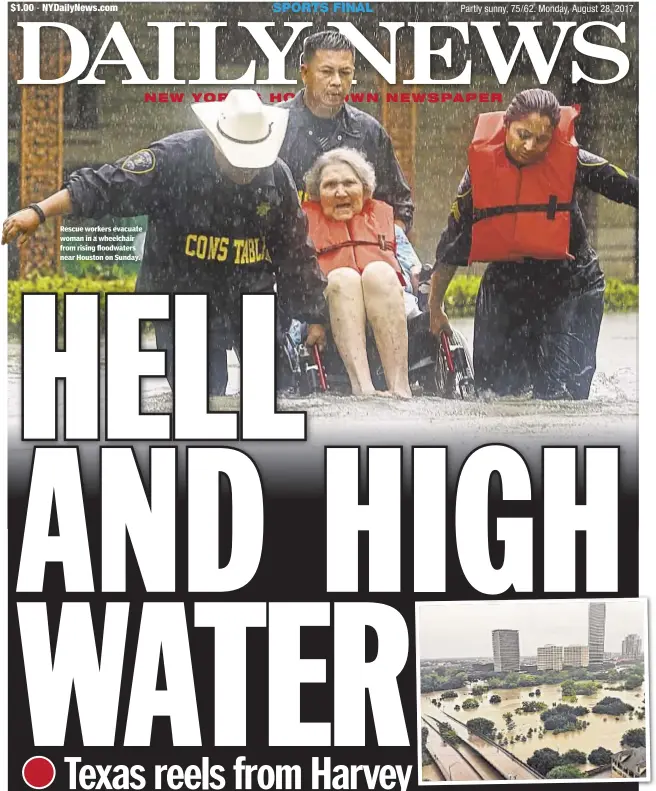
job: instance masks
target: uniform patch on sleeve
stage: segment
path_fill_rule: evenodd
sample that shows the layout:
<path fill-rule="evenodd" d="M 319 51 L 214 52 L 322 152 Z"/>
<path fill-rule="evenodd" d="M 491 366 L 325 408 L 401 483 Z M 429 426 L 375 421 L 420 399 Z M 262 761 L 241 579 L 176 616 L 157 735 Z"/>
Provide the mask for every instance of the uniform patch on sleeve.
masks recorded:
<path fill-rule="evenodd" d="M 154 170 L 156 162 L 154 154 L 150 149 L 143 149 L 128 156 L 121 165 L 121 169 L 136 174 L 144 174 Z"/>

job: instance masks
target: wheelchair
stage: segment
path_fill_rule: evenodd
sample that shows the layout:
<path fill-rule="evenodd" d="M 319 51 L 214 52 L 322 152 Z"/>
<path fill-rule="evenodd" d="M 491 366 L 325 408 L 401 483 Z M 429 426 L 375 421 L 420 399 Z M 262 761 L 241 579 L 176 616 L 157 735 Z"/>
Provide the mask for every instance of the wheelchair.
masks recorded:
<path fill-rule="evenodd" d="M 472 358 L 463 334 L 454 329 L 450 338 L 443 332 L 438 340 L 430 331 L 429 314 L 426 310 L 408 321 L 409 356 L 408 361 L 410 387 L 422 394 L 444 398 L 469 400 L 476 398 Z M 316 348 L 310 349 L 305 344 L 306 326 L 294 321 L 279 340 L 279 355 L 278 378 L 279 389 L 291 395 L 307 396 L 319 393 L 351 394 L 350 382 L 341 358 L 329 332 L 325 349 L 320 354 Z M 367 351 L 373 383 L 377 390 L 387 390 L 383 369 L 372 332 L 367 328 Z"/>

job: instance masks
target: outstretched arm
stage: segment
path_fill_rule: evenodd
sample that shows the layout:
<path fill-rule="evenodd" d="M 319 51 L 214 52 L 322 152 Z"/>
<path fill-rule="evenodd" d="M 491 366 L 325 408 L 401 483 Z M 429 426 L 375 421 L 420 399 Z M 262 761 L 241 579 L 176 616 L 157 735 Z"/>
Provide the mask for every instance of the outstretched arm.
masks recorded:
<path fill-rule="evenodd" d="M 28 239 L 40 225 L 42 220 L 40 214 L 35 209 L 27 208 L 17 212 L 9 217 L 3 224 L 1 244 L 7 244 L 17 239 L 18 248 L 23 246 Z M 37 204 L 46 219 L 53 217 L 69 214 L 72 210 L 71 196 L 67 189 L 62 189 Z"/>
<path fill-rule="evenodd" d="M 634 207 L 638 207 L 638 191 L 639 181 L 637 177 L 627 172 L 603 158 L 581 149 L 578 156 L 576 179 L 577 185 L 584 186 L 597 193 L 613 201 L 630 205 Z"/>
<path fill-rule="evenodd" d="M 149 214 L 168 198 L 164 177 L 170 166 L 168 162 L 172 157 L 170 150 L 171 144 L 160 141 L 113 164 L 106 164 L 96 170 L 89 168 L 82 168 L 74 172 L 66 182 L 65 188 L 37 203 L 46 219 L 71 214 L 81 217 L 100 217 L 110 214 L 121 217 Z M 42 216 L 34 209 L 26 207 L 8 218 L 3 225 L 2 245 L 16 240 L 20 248 L 41 224 Z"/>
<path fill-rule="evenodd" d="M 451 207 L 447 225 L 440 237 L 437 247 L 435 264 L 431 278 L 429 301 L 431 331 L 435 334 L 445 331 L 450 335 L 451 329 L 444 307 L 444 298 L 449 285 L 458 267 L 467 265 L 471 247 L 472 205 L 471 182 L 468 169 L 461 180 L 456 198 Z"/>
<path fill-rule="evenodd" d="M 452 331 L 450 325 L 448 318 L 444 310 L 444 298 L 449 285 L 457 269 L 456 265 L 443 264 L 438 262 L 431 277 L 429 298 L 430 326 L 432 332 L 436 335 L 443 331 L 450 335 Z"/>

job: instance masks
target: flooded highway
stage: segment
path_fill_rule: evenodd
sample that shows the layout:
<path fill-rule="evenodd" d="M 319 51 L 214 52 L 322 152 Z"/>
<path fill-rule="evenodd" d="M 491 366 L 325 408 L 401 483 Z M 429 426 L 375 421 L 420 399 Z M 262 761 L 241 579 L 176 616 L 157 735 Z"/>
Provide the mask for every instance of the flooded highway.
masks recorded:
<path fill-rule="evenodd" d="M 479 781 L 483 778 L 454 747 L 444 741 L 436 730 L 436 726 L 428 720 L 427 724 L 429 729 L 426 746 L 434 760 L 438 770 L 438 774 L 448 781 Z"/>
<path fill-rule="evenodd" d="M 494 770 L 496 770 L 496 778 L 527 780 L 535 780 L 537 776 L 520 762 L 516 761 L 503 749 L 469 732 L 463 723 L 472 717 L 459 715 L 455 716 L 446 712 L 447 706 L 442 706 L 446 715 L 446 720 L 468 748 L 476 757 L 476 767 L 483 780 L 494 779 Z M 491 773 L 487 763 L 494 768 Z M 479 765 L 486 768 L 483 770 L 478 770 Z"/>

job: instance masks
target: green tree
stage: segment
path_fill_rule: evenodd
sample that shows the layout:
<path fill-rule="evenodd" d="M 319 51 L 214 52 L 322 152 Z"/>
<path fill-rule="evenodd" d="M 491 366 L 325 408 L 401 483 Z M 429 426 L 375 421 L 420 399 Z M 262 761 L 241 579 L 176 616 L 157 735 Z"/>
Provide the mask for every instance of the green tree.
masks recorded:
<path fill-rule="evenodd" d="M 564 764 L 585 764 L 587 761 L 587 757 L 585 753 L 579 750 L 575 749 L 571 749 L 562 755 L 562 759 Z"/>
<path fill-rule="evenodd" d="M 610 765 L 612 756 L 613 755 L 612 751 L 600 746 L 591 752 L 588 756 L 588 762 L 596 766 L 603 766 Z"/>
<path fill-rule="evenodd" d="M 564 765 L 559 765 L 551 769 L 546 776 L 547 779 L 575 779 L 582 778 L 586 775 L 576 766 L 571 764 L 562 764 Z"/>
<path fill-rule="evenodd" d="M 616 697 L 609 697 L 607 696 L 598 702 L 592 709 L 593 713 L 609 714 L 617 716 L 633 710 L 635 708 Z"/>
<path fill-rule="evenodd" d="M 472 689 L 472 694 L 475 696 L 481 696 L 487 692 L 488 691 L 488 687 L 483 685 L 475 685 Z"/>
<path fill-rule="evenodd" d="M 454 745 L 460 742 L 461 740 L 456 731 L 452 728 L 450 724 L 446 722 L 438 722 L 438 727 L 441 737 L 447 744 Z"/>
<path fill-rule="evenodd" d="M 541 712 L 548 709 L 547 704 L 540 701 L 531 700 L 533 701 L 522 701 L 522 707 L 516 710 L 516 712 L 521 713 L 530 713 Z"/>
<path fill-rule="evenodd" d="M 473 698 L 467 698 L 462 704 L 463 710 L 479 708 L 479 703 Z"/>
<path fill-rule="evenodd" d="M 578 681 L 574 683 L 574 693 L 572 694 L 587 696 L 594 695 L 601 686 L 598 682 L 590 680 L 591 681 Z"/>
<path fill-rule="evenodd" d="M 549 711 L 541 714 L 541 718 L 543 721 L 550 717 L 561 715 L 572 715 L 576 717 L 583 716 L 589 713 L 589 709 L 582 706 L 575 706 L 573 707 L 566 704 L 556 704 L 554 703 Z"/>
<path fill-rule="evenodd" d="M 622 747 L 646 747 L 646 729 L 644 728 L 632 729 L 626 731 L 622 737 L 621 742 Z"/>
<path fill-rule="evenodd" d="M 465 686 L 467 682 L 467 678 L 466 673 L 462 672 L 452 675 L 437 686 L 437 690 L 448 690 L 457 689 Z"/>
<path fill-rule="evenodd" d="M 546 776 L 549 771 L 560 764 L 561 758 L 560 754 L 556 751 L 550 748 L 544 748 L 535 751 L 527 760 L 527 764 L 533 769 L 543 776 Z"/>
<path fill-rule="evenodd" d="M 427 749 L 427 745 L 426 744 L 429 731 L 427 726 L 422 726 L 421 737 L 422 735 L 422 764 L 425 765 L 430 764 L 432 761 L 431 757 Z"/>
<path fill-rule="evenodd" d="M 561 685 L 562 697 L 569 697 L 576 695 L 575 687 L 575 683 L 573 680 L 569 680 L 562 683 Z"/>
<path fill-rule="evenodd" d="M 467 727 L 469 731 L 486 737 L 489 739 L 495 739 L 496 727 L 493 721 L 486 718 L 478 717 L 467 721 Z"/>
<path fill-rule="evenodd" d="M 502 702 L 502 698 L 498 695 L 495 694 L 490 697 L 489 702 L 491 704 L 497 704 Z"/>

